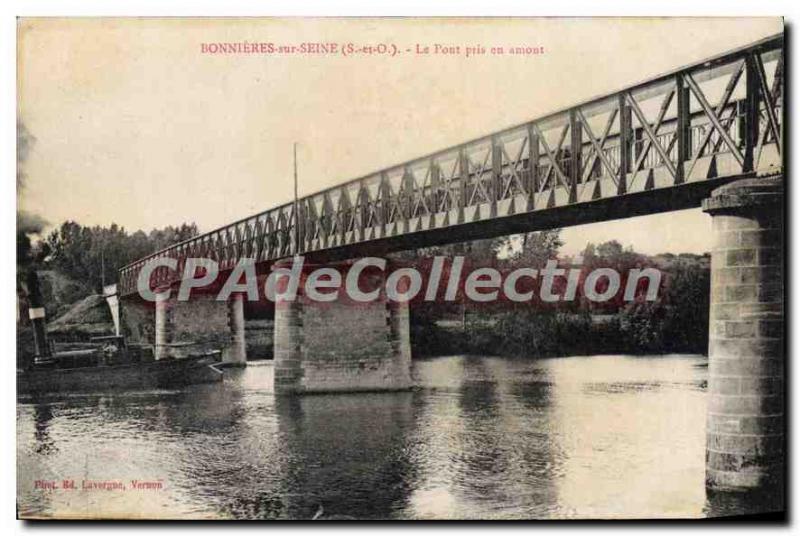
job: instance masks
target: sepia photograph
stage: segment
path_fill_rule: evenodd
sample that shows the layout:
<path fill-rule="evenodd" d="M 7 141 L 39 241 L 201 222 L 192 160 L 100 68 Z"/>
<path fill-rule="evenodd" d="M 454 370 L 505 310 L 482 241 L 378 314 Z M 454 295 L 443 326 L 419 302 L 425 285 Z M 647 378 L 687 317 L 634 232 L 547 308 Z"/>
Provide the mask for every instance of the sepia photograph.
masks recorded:
<path fill-rule="evenodd" d="M 783 17 L 20 17 L 16 18 L 16 513 L 19 520 L 216 520 L 367 521 L 712 520 L 785 521 L 787 516 L 786 279 L 789 201 L 785 194 L 787 84 Z"/>

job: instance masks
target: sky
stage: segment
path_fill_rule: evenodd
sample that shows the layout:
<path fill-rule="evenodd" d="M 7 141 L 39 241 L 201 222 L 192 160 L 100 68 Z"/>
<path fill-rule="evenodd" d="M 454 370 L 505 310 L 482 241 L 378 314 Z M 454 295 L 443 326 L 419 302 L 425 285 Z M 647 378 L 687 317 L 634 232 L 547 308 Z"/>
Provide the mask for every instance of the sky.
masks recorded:
<path fill-rule="evenodd" d="M 782 31 L 782 20 L 775 18 L 666 19 L 396 19 L 20 19 L 18 26 L 18 115 L 33 139 L 24 167 L 25 184 L 18 194 L 18 208 L 45 218 L 51 227 L 69 219 L 87 225 L 119 224 L 131 231 L 195 221 L 204 232 L 292 199 L 292 143 L 298 141 L 299 193 L 303 195 L 531 119 Z M 645 254 L 709 251 L 710 219 L 698 209 L 564 229 L 565 253 L 577 252 L 587 243 L 615 239 Z M 433 45 L 543 47 L 543 54 L 527 56 L 491 55 L 476 56 L 403 53 L 397 56 L 213 55 L 200 53 L 202 43 L 245 42 L 287 43 L 320 42 L 397 45 L 401 50 Z"/>

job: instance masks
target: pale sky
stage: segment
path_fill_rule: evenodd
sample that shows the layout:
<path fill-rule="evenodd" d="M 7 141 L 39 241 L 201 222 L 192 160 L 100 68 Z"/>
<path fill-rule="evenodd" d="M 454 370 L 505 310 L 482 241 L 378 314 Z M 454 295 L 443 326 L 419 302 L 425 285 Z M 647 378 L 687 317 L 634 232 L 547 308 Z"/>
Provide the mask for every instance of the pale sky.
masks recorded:
<path fill-rule="evenodd" d="M 18 114 L 35 140 L 24 167 L 27 179 L 18 207 L 43 216 L 54 226 L 69 218 L 88 225 L 118 223 L 131 231 L 195 221 L 203 232 L 292 199 L 292 142 L 299 142 L 300 196 L 513 125 L 782 31 L 781 19 L 548 19 L 185 19 L 24 19 L 19 23 Z M 707 251 L 710 247 L 709 218 L 696 210 L 565 229 L 566 253 L 577 251 L 587 243 L 616 239 L 644 253 Z M 403 54 L 393 57 L 201 55 L 201 44 L 225 41 L 293 43 L 316 41 L 395 44 L 402 50 L 422 45 L 543 46 L 546 53 L 529 57 L 488 55 L 476 57 Z"/>

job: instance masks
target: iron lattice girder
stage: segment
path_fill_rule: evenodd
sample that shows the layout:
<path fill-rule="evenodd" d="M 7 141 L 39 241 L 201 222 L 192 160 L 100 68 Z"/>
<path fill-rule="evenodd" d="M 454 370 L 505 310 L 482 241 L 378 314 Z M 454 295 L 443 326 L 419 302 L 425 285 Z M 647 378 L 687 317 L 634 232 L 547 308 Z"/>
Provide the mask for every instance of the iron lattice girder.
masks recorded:
<path fill-rule="evenodd" d="M 782 53 L 778 58 L 771 91 L 769 91 L 771 98 L 767 102 L 768 106 L 781 107 L 778 103 L 778 99 L 782 98 L 783 76 L 783 63 L 784 59 Z M 763 135 L 759 133 L 758 138 L 755 161 L 760 161 L 763 145 L 766 141 L 767 137 L 767 131 L 765 128 Z M 780 130 L 776 135 L 776 144 L 779 154 L 782 154 L 781 148 L 782 146 L 782 136 Z M 761 111 L 759 108 L 759 118 L 761 115 Z"/>
<path fill-rule="evenodd" d="M 598 142 L 592 142 L 593 150 L 591 154 L 591 161 L 588 160 L 583 170 L 581 183 L 585 183 L 588 179 L 593 169 L 596 161 L 600 158 L 605 158 L 602 153 L 613 124 L 620 111 L 616 108 L 611 110 L 598 144 Z M 586 118 L 582 111 L 578 108 L 579 116 L 588 136 L 590 140 L 594 140 L 594 136 Z M 612 177 L 616 184 L 618 184 L 618 179 L 612 172 Z M 609 166 L 604 162 L 605 167 L 610 170 Z"/>
<path fill-rule="evenodd" d="M 741 61 L 737 69 L 732 74 L 728 82 L 721 98 L 715 110 L 715 116 L 721 116 L 726 107 L 729 103 L 732 95 L 744 71 L 745 62 Z M 708 143 L 714 130 L 709 128 L 705 133 L 701 142 L 696 152 L 693 156 L 689 168 L 690 173 L 693 169 L 698 157 L 702 154 Z M 695 81 L 694 86 L 697 86 Z"/>
<path fill-rule="evenodd" d="M 582 126 L 585 130 L 593 147 L 593 156 L 600 159 L 614 181 L 617 185 L 616 175 L 618 171 L 609 162 L 602 148 L 604 144 L 612 121 L 615 114 L 613 112 L 608 122 L 599 144 L 586 118 L 580 109 L 577 107 L 576 112 Z"/>
<path fill-rule="evenodd" d="M 708 159 L 724 161 L 728 175 L 744 174 L 770 165 L 780 166 L 783 124 L 783 41 L 782 34 L 663 75 L 652 80 L 497 133 L 378 172 L 304 198 L 252 216 L 150 255 L 119 269 L 120 295 L 134 294 L 139 271 L 149 260 L 166 257 L 177 259 L 178 269 L 158 268 L 151 281 L 163 286 L 179 279 L 186 257 L 206 256 L 229 268 L 244 256 L 267 262 L 293 255 L 377 240 L 390 240 L 401 235 L 505 218 L 523 211 L 531 213 L 624 196 L 632 193 L 716 178 Z M 742 103 L 749 109 L 744 139 L 735 139 L 730 130 L 737 118 L 735 105 Z M 726 78 L 725 89 L 713 105 L 702 85 Z M 746 98 L 732 101 L 744 72 L 748 80 Z M 680 129 L 703 131 L 699 143 L 688 144 L 688 134 Z M 598 138 L 590 122 L 608 113 Z M 660 97 L 660 104 L 653 120 L 648 119 L 647 106 Z M 682 92 L 685 86 L 696 102 L 694 110 Z M 775 62 L 771 87 L 766 64 Z M 649 178 L 643 185 L 635 179 L 643 171 Z M 679 100 L 674 113 L 670 112 L 676 94 Z M 631 124 L 631 113 L 637 118 L 638 126 Z M 678 156 L 670 156 L 676 144 Z M 647 158 L 654 150 L 658 158 Z M 714 131 L 719 137 L 711 143 Z"/>

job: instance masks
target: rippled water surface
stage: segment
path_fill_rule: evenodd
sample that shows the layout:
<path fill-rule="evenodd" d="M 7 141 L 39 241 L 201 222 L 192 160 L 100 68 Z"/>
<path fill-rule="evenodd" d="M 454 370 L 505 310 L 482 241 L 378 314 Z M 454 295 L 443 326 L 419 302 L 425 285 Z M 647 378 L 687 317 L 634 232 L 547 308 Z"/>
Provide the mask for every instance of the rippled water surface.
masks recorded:
<path fill-rule="evenodd" d="M 18 407 L 18 508 L 22 515 L 85 515 L 222 518 L 309 518 L 313 516 L 368 518 L 546 518 L 706 516 L 739 512 L 742 506 L 732 499 L 707 500 L 704 484 L 705 400 L 706 358 L 696 356 L 629 357 L 603 356 L 520 361 L 498 358 L 457 356 L 414 361 L 414 376 L 419 387 L 412 392 L 275 397 L 271 391 L 273 370 L 270 363 L 253 364 L 244 370 L 227 371 L 224 384 L 197 386 L 178 391 L 74 395 L 39 401 L 21 401 Z M 120 481 L 126 490 L 35 490 L 36 479 L 83 482 Z M 131 480 L 161 482 L 161 489 L 133 489 Z"/>

